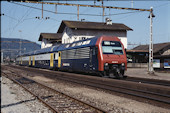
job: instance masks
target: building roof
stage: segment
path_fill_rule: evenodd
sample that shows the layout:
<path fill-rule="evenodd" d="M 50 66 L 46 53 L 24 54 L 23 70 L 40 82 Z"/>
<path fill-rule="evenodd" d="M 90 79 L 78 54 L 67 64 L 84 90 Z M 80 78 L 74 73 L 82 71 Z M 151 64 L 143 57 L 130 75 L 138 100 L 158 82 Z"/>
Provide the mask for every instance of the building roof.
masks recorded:
<path fill-rule="evenodd" d="M 127 50 L 127 52 L 128 52 L 131 53 L 129 52 L 134 53 L 146 53 L 150 51 L 148 50 Z"/>
<path fill-rule="evenodd" d="M 61 41 L 62 37 L 62 34 L 60 33 L 41 33 L 39 37 L 39 40 L 37 41 L 42 41 L 43 37 L 45 39 L 51 40 L 54 40 Z"/>
<path fill-rule="evenodd" d="M 132 30 L 132 29 L 123 24 L 117 23 L 112 23 L 112 25 L 107 25 L 106 23 L 102 22 L 92 22 L 76 21 L 62 21 L 62 23 L 61 23 L 59 28 L 57 32 L 57 33 L 61 33 L 65 30 L 64 29 L 66 26 L 72 29 L 77 29 L 92 30 L 113 30 L 111 31 L 120 30 Z"/>
<path fill-rule="evenodd" d="M 166 42 L 168 43 L 163 43 L 153 44 L 153 53 L 156 54 L 156 53 L 161 54 L 165 51 L 169 49 L 170 49 L 170 42 Z M 145 50 L 149 51 L 149 45 L 140 45 L 136 47 L 131 50 L 140 50 L 147 51 Z"/>

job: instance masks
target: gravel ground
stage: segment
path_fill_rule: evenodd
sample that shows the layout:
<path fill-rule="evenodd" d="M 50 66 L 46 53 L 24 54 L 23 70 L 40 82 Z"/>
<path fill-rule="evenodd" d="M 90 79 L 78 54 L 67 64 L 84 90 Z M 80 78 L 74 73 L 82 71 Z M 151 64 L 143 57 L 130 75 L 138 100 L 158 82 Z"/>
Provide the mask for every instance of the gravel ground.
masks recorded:
<path fill-rule="evenodd" d="M 55 89 L 63 92 L 78 99 L 82 99 L 81 100 L 96 106 L 99 107 L 100 107 L 111 113 L 133 113 L 131 112 L 140 113 L 160 113 L 158 112 L 166 113 L 170 113 L 170 110 L 159 107 L 154 106 L 149 104 L 140 102 L 122 97 L 111 94 L 108 93 L 100 90 L 96 90 L 88 87 L 74 84 L 69 84 L 71 83 L 64 82 L 57 80 L 52 80 L 44 77 L 36 76 L 37 77 L 33 77 L 33 79 L 39 81 L 41 80 L 41 82 Z"/>
<path fill-rule="evenodd" d="M 61 81 L 59 80 L 50 79 L 43 76 L 43 77 L 39 74 L 34 76 L 31 74 L 32 75 L 31 78 L 40 82 L 44 83 L 49 86 L 54 88 L 55 89 L 63 92 L 78 99 L 82 99 L 81 100 L 96 106 L 99 107 L 100 107 L 111 113 L 170 113 L 170 109 L 166 109 L 148 104 L 146 103 L 140 102 L 130 99 L 119 96 L 114 95 L 110 93 L 102 91 L 103 90 L 98 90 L 84 86 Z M 141 77 L 150 76 L 147 78 L 154 78 L 156 77 L 160 79 L 161 79 L 162 76 L 160 75 L 155 76 L 142 74 L 139 74 L 139 72 L 141 72 L 145 73 L 145 70 L 141 70 L 135 69 L 135 71 L 131 69 L 125 74 L 133 75 L 138 74 L 140 75 L 137 77 Z M 23 71 L 20 72 L 24 75 Z M 40 107 L 36 107 L 37 109 Z M 168 77 L 167 74 L 166 77 Z M 164 76 L 163 79 L 165 79 Z M 160 76 L 158 77 L 156 76 Z M 44 113 L 46 113 L 45 111 Z"/>
<path fill-rule="evenodd" d="M 156 72 L 153 74 L 148 74 L 148 72 L 147 68 L 128 68 L 126 72 L 125 71 L 125 75 L 132 77 L 148 78 L 153 79 L 166 80 L 170 81 L 170 73 Z"/>
<path fill-rule="evenodd" d="M 14 83 L 10 80 L 2 76 L 1 93 L 2 91 L 1 100 L 1 112 L 4 113 L 52 113 L 49 109 L 42 104 L 42 103 L 35 99 L 35 97 L 34 97 L 23 89 L 23 88 L 18 85 Z"/>

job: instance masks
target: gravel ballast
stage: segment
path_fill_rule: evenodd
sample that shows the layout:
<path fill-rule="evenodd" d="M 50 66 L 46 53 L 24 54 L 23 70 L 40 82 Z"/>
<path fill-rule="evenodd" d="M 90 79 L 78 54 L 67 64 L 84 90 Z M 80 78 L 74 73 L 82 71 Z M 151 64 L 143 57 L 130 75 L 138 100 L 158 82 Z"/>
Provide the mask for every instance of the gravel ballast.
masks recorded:
<path fill-rule="evenodd" d="M 7 78 L 6 78 L 2 76 L 1 93 L 1 112 L 4 113 L 52 113 L 51 111 L 40 102 L 34 97 L 29 93 L 23 89 L 23 88 L 16 84 L 12 81 Z"/>
<path fill-rule="evenodd" d="M 101 108 L 109 112 L 110 113 L 133 113 L 131 112 L 140 113 L 156 113 L 160 112 L 165 113 L 169 113 L 169 109 L 167 109 L 159 107 L 149 104 L 126 98 L 125 97 L 117 96 L 111 93 L 109 93 L 99 89 L 96 89 L 88 87 L 82 85 L 69 83 L 65 81 L 57 80 L 48 78 L 45 76 L 40 74 L 26 73 L 18 69 L 17 71 L 20 71 L 20 74 L 25 75 L 29 75 L 27 76 L 35 80 L 62 92 L 69 95 L 86 102 Z"/>
<path fill-rule="evenodd" d="M 145 113 L 143 112 L 149 113 L 154 112 L 152 113 L 158 112 L 162 112 L 167 113 L 170 111 L 167 109 L 151 105 L 146 103 L 140 102 L 130 99 L 119 96 L 114 95 L 110 93 L 105 92 L 101 90 L 98 90 L 84 86 L 76 84 L 73 84 L 66 82 L 58 80 L 51 80 L 51 79 L 40 76 L 34 76 L 36 77 L 31 77 L 35 80 L 44 83 L 48 86 L 65 93 L 76 98 L 91 104 L 101 108 L 112 113 L 129 113 L 133 112 L 138 113 Z"/>

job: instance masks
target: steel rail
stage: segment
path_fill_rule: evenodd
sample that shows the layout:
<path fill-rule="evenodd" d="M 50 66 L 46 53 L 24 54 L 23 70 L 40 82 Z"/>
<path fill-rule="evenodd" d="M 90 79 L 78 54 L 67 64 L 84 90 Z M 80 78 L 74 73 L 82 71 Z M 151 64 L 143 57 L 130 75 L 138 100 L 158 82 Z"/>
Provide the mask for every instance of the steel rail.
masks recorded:
<path fill-rule="evenodd" d="M 70 77 L 70 78 L 65 77 L 64 79 L 63 77 L 58 79 L 69 81 L 70 83 L 70 81 L 76 83 L 86 85 L 93 87 L 100 88 L 106 90 L 114 91 L 120 93 L 126 94 L 138 97 L 140 97 L 156 101 L 162 102 L 168 104 L 170 104 L 170 100 L 165 100 L 165 99 L 163 100 L 156 97 L 156 98 L 151 97 L 139 94 L 126 92 L 127 91 L 122 91 L 118 89 L 119 90 L 117 90 L 113 88 L 118 88 L 127 90 L 141 93 L 147 94 L 160 96 L 170 98 L 170 95 L 165 95 L 158 93 L 157 93 L 146 91 L 133 89 L 125 87 L 117 86 L 106 84 L 103 84 L 99 82 L 93 82 L 86 80 L 82 80 L 84 81 L 79 82 L 80 79 L 75 79 Z M 104 85 L 104 87 L 102 86 Z M 111 88 L 108 88 L 109 87 Z"/>
<path fill-rule="evenodd" d="M 49 89 L 60 94 L 65 96 L 73 100 L 81 105 L 84 104 L 82 105 L 87 106 L 94 110 L 96 110 L 101 113 L 108 113 L 106 111 L 100 108 L 98 108 L 90 104 L 79 100 L 64 93 L 56 90 L 43 84 L 33 80 L 33 81 L 39 85 L 41 85 L 41 86 Z M 14 81 L 18 84 L 22 86 L 23 86 L 23 88 L 27 90 L 31 93 L 36 97 L 42 101 L 53 110 L 54 109 L 55 111 L 53 112 L 59 112 L 55 110 L 56 109 L 51 106 L 44 101 L 43 100 L 41 97 L 37 96 L 33 93 L 30 91 L 20 83 L 17 81 L 13 79 L 12 80 Z M 18 75 L 14 73 L 16 72 L 14 72 L 10 70 L 12 73 L 13 74 L 15 74 L 16 76 Z M 28 78 L 24 76 L 24 78 L 32 80 L 33 79 Z"/>
<path fill-rule="evenodd" d="M 120 89 L 118 85 L 119 90 L 118 88 L 117 90 L 112 87 L 115 87 L 113 86 L 118 84 L 112 84 L 112 85 L 110 84 L 106 81 L 104 82 L 106 82 L 109 84 L 103 84 L 104 81 L 100 80 L 99 82 L 99 79 L 97 83 L 94 83 L 95 80 L 95 82 L 98 80 L 96 79 L 88 79 L 87 77 L 87 80 L 82 79 L 83 77 L 84 76 L 78 77 L 69 77 L 68 74 L 60 72 L 49 71 L 48 69 L 48 71 L 44 70 L 38 70 L 34 68 L 22 67 L 19 66 L 20 69 L 23 70 L 26 68 L 27 68 L 27 72 L 30 68 L 30 70 L 34 70 L 35 73 L 39 73 L 40 71 L 43 75 L 44 74 L 48 73 L 48 75 L 52 75 L 56 77 L 58 78 L 56 79 L 64 79 L 62 80 L 66 79 L 65 81 L 73 82 L 76 83 L 88 86 L 102 89 L 106 90 L 120 93 L 129 95 L 134 96 L 141 98 L 143 98 L 155 101 L 155 102 L 159 102 L 164 103 L 169 106 L 170 104 L 169 97 L 170 99 L 169 95 L 163 95 L 158 93 L 158 95 L 155 99 L 154 97 L 154 95 L 155 97 L 154 92 L 149 92 L 151 93 L 150 97 L 145 95 L 144 94 L 148 92 L 146 91 L 144 91 L 140 90 L 143 92 L 143 95 L 139 94 L 136 93 L 138 92 L 132 92 L 134 93 L 130 92 L 130 93 L 127 91 L 128 89 L 124 91 L 120 91 L 121 89 L 121 87 Z M 159 97 L 165 97 L 163 100 Z M 60 75 L 55 75 L 58 73 L 60 73 Z M 128 85 L 127 84 L 125 88 L 127 88 Z M 132 91 L 136 89 L 131 89 Z M 164 99 L 166 98 L 168 98 L 168 99 Z M 73 72 L 72 74 L 74 75 Z M 157 95 L 156 92 L 155 94 Z"/>
<path fill-rule="evenodd" d="M 124 79 L 120 79 L 122 80 L 135 82 L 144 83 L 157 85 L 168 86 L 170 86 L 170 81 L 164 80 L 150 79 L 144 78 L 132 77 L 128 77 Z"/>
<path fill-rule="evenodd" d="M 170 104 L 170 102 L 167 98 L 167 100 L 162 100 L 158 98 L 155 98 L 142 95 L 138 95 L 134 93 L 129 93 L 125 91 L 125 92 L 118 90 L 114 90 L 113 87 L 115 87 L 128 90 L 139 92 L 146 93 L 153 95 L 161 96 L 163 97 L 170 98 L 170 95 L 165 95 L 157 93 L 147 91 L 132 89 L 132 88 L 116 86 L 109 84 L 105 84 L 100 81 L 98 82 L 92 80 L 91 82 L 88 78 L 88 80 L 84 80 L 80 78 L 79 80 L 79 78 L 69 77 L 70 76 L 65 77 L 62 75 L 58 75 L 56 76 L 61 78 L 59 79 L 66 80 L 72 82 L 76 82 L 76 83 L 90 86 L 99 88 L 106 89 L 111 91 L 115 91 L 121 93 L 127 94 L 130 95 L 144 98 L 160 102 L 168 104 Z M 46 72 L 48 71 L 43 71 L 49 74 L 57 74 L 54 72 L 50 71 Z M 107 88 L 106 86 L 113 88 L 111 89 Z M 100 85 L 102 86 L 97 87 L 97 85 L 101 84 Z M 35 71 L 39 72 L 41 71 L 37 70 Z M 86 84 L 89 83 L 90 83 L 90 85 Z M 103 87 L 104 86 L 106 87 Z"/>
<path fill-rule="evenodd" d="M 165 103 L 170 104 L 170 101 L 168 100 L 163 100 L 156 98 L 154 98 L 142 95 L 138 95 L 134 93 L 129 93 L 125 91 L 123 91 L 112 89 L 114 88 L 112 87 L 117 88 L 128 90 L 142 93 L 147 94 L 155 95 L 165 97 L 170 98 L 170 95 L 168 95 L 157 93 L 147 91 L 139 90 L 134 89 L 126 87 L 112 85 L 110 84 L 103 84 L 103 83 L 99 81 L 100 82 L 86 80 L 74 78 L 75 77 L 65 77 L 63 76 L 58 79 L 74 82 L 80 84 L 86 85 L 98 88 L 106 89 L 111 91 L 115 91 L 117 92 L 126 94 L 135 96 L 149 99 Z"/>
<path fill-rule="evenodd" d="M 151 79 L 143 78 L 135 77 L 131 77 L 127 76 L 126 78 L 120 79 L 115 79 L 117 80 L 128 81 L 142 83 L 150 84 L 157 85 L 166 86 L 170 86 L 170 81 L 165 80 Z M 114 78 L 111 77 L 107 77 L 112 79 Z M 26 66 L 25 68 L 27 68 Z M 14 67 L 15 67 L 15 66 L 14 65 Z M 33 67 L 33 69 L 34 69 L 34 68 Z"/>
<path fill-rule="evenodd" d="M 60 112 L 56 111 L 56 109 L 51 106 L 38 96 L 36 95 L 28 89 L 23 85 L 14 79 L 9 77 L 8 74 L 7 74 L 3 72 L 0 72 L 6 75 L 5 77 L 6 77 L 14 82 L 20 86 L 28 92 L 35 97 L 41 102 L 44 104 L 46 105 L 44 106 L 48 106 L 46 107 L 50 108 L 50 111 L 51 109 L 54 113 L 58 113 Z"/>

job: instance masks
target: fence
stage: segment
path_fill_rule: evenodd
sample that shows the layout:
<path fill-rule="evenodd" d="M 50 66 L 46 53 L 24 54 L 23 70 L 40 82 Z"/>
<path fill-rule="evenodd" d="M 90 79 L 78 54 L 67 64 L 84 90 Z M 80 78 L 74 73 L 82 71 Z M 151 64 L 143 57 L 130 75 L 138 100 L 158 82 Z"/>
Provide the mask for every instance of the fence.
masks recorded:
<path fill-rule="evenodd" d="M 130 68 L 148 68 L 148 63 L 127 63 L 127 67 Z"/>

